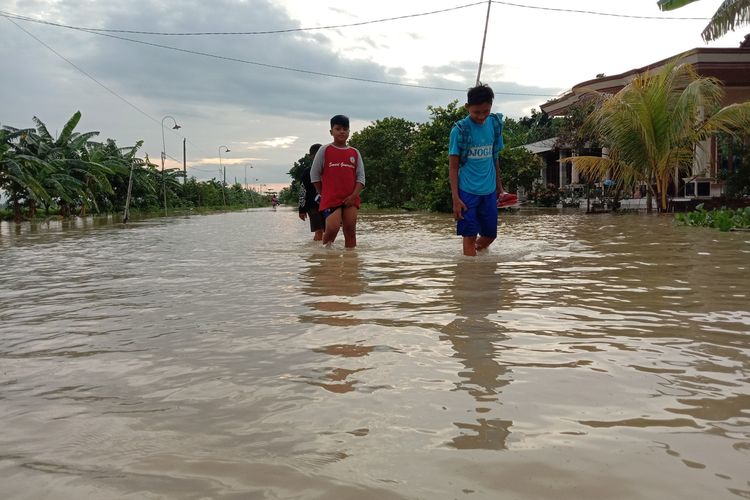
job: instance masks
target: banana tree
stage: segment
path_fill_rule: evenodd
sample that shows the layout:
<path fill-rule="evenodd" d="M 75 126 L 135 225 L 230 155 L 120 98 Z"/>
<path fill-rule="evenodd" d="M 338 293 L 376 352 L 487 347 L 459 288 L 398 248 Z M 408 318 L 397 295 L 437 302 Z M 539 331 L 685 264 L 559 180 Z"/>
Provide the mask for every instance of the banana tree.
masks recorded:
<path fill-rule="evenodd" d="M 719 131 L 735 134 L 750 130 L 750 102 L 730 105 L 720 109 L 723 91 L 718 80 L 699 76 L 691 65 L 672 62 L 655 72 L 646 72 L 638 76 L 621 91 L 605 100 L 600 108 L 591 114 L 587 126 L 595 130 L 610 151 L 610 158 L 576 157 L 576 165 L 584 175 L 600 176 L 613 166 L 612 158 L 616 159 L 620 174 L 630 179 L 655 185 L 661 210 L 667 210 L 667 189 L 674 173 L 689 169 L 692 164 L 695 146 Z"/>
<path fill-rule="evenodd" d="M 29 141 L 34 139 L 35 133 L 34 129 L 21 129 L 5 126 L 2 131 L 2 156 L 0 160 L 0 189 L 6 191 L 13 207 L 15 221 L 20 222 L 22 218 L 22 204 L 28 205 L 32 217 L 38 202 L 49 202 L 50 196 L 41 181 L 51 166 L 27 148 Z"/>
<path fill-rule="evenodd" d="M 48 186 L 53 197 L 60 205 L 62 216 L 70 215 L 72 207 L 79 206 L 81 215 L 85 215 L 87 209 L 91 207 L 98 208 L 97 197 L 99 193 L 111 193 L 112 189 L 108 177 L 113 173 L 110 168 L 92 159 L 89 150 L 96 145 L 90 141 L 98 132 L 79 133 L 74 131 L 81 118 L 81 112 L 76 112 L 66 123 L 57 139 L 52 137 L 44 123 L 37 117 L 32 118 L 36 124 L 37 140 L 31 149 L 50 166 L 43 181 L 44 185 Z"/>
<path fill-rule="evenodd" d="M 706 42 L 718 39 L 719 38 L 738 27 L 750 23 L 750 0 L 724 0 L 715 13 L 709 23 L 704 29 L 702 33 L 702 37 Z M 662 11 L 669 11 L 677 9 L 694 2 L 698 0 L 660 0 L 656 3 Z"/>

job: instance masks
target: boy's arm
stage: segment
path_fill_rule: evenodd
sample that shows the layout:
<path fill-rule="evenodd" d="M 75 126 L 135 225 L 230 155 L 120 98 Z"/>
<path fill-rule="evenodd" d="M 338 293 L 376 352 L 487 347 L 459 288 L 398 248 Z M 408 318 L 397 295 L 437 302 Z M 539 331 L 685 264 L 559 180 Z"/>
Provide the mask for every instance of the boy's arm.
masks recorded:
<path fill-rule="evenodd" d="M 343 204 L 348 207 L 352 204 L 356 198 L 361 192 L 365 185 L 365 178 L 364 165 L 361 153 L 355 148 L 357 152 L 356 180 L 354 189 L 352 193 L 343 200 Z"/>
<path fill-rule="evenodd" d="M 310 179 L 312 183 L 315 187 L 318 193 L 322 192 L 321 191 L 321 185 L 320 181 L 322 176 L 325 153 L 324 153 L 327 147 L 327 145 L 320 148 L 317 153 L 312 163 L 310 171 Z"/>
<path fill-rule="evenodd" d="M 502 181 L 500 175 L 500 162 L 499 157 L 495 160 L 496 178 L 496 186 L 497 194 L 498 198 L 504 191 L 505 193 Z"/>
<path fill-rule="evenodd" d="M 356 182 L 361 183 L 360 190 L 364 187 L 365 183 L 365 174 L 364 165 L 361 153 L 355 149 L 357 152 L 356 180 Z"/>
<path fill-rule="evenodd" d="M 466 210 L 466 206 L 460 198 L 459 193 L 459 182 L 458 178 L 459 166 L 459 155 L 449 155 L 449 177 L 451 189 L 454 219 L 458 220 L 463 218 L 462 211 Z"/>

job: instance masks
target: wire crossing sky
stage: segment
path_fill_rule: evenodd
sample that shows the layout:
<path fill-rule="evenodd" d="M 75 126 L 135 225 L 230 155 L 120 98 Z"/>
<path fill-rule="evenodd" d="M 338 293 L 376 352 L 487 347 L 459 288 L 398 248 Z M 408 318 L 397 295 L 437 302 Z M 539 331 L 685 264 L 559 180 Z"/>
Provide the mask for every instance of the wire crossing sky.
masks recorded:
<path fill-rule="evenodd" d="M 182 139 L 188 138 L 188 169 L 207 174 L 218 171 L 217 145 L 226 145 L 233 151 L 221 156 L 229 177 L 244 176 L 244 168 L 252 165 L 254 177 L 265 183 L 288 182 L 287 172 L 312 144 L 327 142 L 330 115 L 342 113 L 351 116 L 353 132 L 389 115 L 422 123 L 430 119 L 430 107 L 462 102 L 476 75 L 488 1 L 461 3 L 454 0 L 387 0 L 342 4 L 326 0 L 218 0 L 207 4 L 176 3 L 163 0 L 130 0 L 127 9 L 109 2 L 37 0 L 32 11 L 24 2 L 9 0 L 0 14 L 20 29 L 0 29 L 0 55 L 8 68 L 0 82 L 0 92 L 7 96 L 0 111 L 0 124 L 25 128 L 36 115 L 53 130 L 78 110 L 82 112 L 81 131 L 97 130 L 125 146 L 144 139 L 143 152 L 158 159 L 161 149 L 161 116 L 174 116 L 183 128 L 167 135 L 168 166 L 181 167 Z M 632 0 L 604 9 L 597 0 L 523 0 L 512 2 L 493 0 L 481 77 L 496 91 L 495 109 L 510 117 L 520 117 L 577 83 L 601 73 L 616 74 L 703 45 L 699 33 L 721 0 L 701 0 L 679 11 L 684 17 L 662 16 L 654 0 Z M 729 36 L 716 46 L 737 46 Z"/>

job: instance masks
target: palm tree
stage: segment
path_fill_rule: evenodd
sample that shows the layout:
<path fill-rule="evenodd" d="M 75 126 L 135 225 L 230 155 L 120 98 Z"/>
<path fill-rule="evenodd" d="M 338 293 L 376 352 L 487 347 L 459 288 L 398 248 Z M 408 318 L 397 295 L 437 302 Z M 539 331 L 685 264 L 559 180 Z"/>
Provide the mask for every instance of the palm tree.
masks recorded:
<path fill-rule="evenodd" d="M 737 27 L 750 23 L 750 0 L 724 0 L 715 13 L 709 23 L 704 29 L 702 33 L 702 37 L 706 42 L 718 39 L 730 31 L 733 31 Z M 660 0 L 656 3 L 662 11 L 670 11 L 680 8 L 698 0 Z"/>
<path fill-rule="evenodd" d="M 700 77 L 691 65 L 672 62 L 655 72 L 646 72 L 638 76 L 618 93 L 605 100 L 600 108 L 592 113 L 586 125 L 596 132 L 610 152 L 610 158 L 575 157 L 576 167 L 587 176 L 601 176 L 614 167 L 614 175 L 632 182 L 645 182 L 649 185 L 655 184 L 661 210 L 667 210 L 667 190 L 672 176 L 692 166 L 695 145 L 720 131 L 735 135 L 742 130 L 750 130 L 750 102 L 730 105 L 720 109 L 723 91 L 719 82 L 712 78 Z"/>

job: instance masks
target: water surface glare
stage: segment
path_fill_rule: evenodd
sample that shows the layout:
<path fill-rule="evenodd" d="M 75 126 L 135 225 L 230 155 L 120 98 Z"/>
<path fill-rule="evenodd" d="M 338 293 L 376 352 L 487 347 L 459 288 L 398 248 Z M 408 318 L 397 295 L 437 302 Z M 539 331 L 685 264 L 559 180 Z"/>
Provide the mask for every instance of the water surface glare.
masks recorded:
<path fill-rule="evenodd" d="M 358 499 L 693 499 L 750 498 L 750 235 L 676 226 L 670 217 L 524 212 L 502 216 L 499 241 L 476 259 L 463 257 L 449 216 L 415 213 L 362 213 L 357 250 L 345 251 L 341 240 L 328 250 L 312 242 L 308 226 L 289 208 L 177 218 L 144 220 L 125 225 L 91 219 L 28 225 L 0 224 L 0 496 L 9 499 L 231 498 Z"/>

